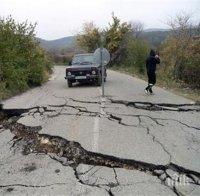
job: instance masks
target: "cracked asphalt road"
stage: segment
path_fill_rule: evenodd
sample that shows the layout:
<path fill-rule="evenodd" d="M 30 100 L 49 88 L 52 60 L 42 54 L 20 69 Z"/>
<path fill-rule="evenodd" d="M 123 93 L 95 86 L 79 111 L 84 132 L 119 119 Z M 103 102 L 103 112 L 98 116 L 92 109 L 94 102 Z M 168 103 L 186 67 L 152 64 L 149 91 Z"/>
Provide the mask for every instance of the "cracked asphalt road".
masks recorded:
<path fill-rule="evenodd" d="M 200 106 L 191 101 L 155 87 L 155 96 L 148 96 L 143 93 L 145 82 L 127 75 L 108 70 L 108 80 L 106 84 L 106 99 L 100 97 L 101 92 L 99 87 L 83 85 L 74 87 L 69 89 L 64 78 L 64 67 L 57 66 L 49 82 L 39 88 L 33 89 L 21 95 L 10 99 L 4 102 L 5 113 L 10 114 L 1 123 L 0 132 L 1 138 L 0 147 L 0 195 L 7 195 L 200 195 Z M 8 118 L 19 114 L 17 123 L 10 125 L 11 119 Z M 12 108 L 20 108 L 14 114 Z M 25 134 L 30 132 L 35 134 Z"/>

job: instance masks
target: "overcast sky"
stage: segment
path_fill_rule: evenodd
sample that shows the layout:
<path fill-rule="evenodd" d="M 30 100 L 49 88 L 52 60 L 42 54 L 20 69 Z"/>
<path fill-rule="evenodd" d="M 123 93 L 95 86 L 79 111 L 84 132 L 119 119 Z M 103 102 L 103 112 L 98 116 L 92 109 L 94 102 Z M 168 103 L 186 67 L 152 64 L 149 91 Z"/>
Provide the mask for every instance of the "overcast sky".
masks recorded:
<path fill-rule="evenodd" d="M 173 16 L 183 11 L 192 15 L 194 20 L 200 20 L 200 0 L 0 0 L 0 16 L 3 17 L 11 15 L 18 21 L 23 21 L 27 19 L 31 22 L 38 22 L 37 31 L 37 36 L 48 40 L 55 39 L 75 34 L 80 31 L 83 23 L 92 21 L 100 27 L 105 27 L 111 20 L 111 14 L 112 12 L 123 21 L 139 21 L 143 22 L 146 28 L 167 28 L 165 22 L 169 16 Z"/>

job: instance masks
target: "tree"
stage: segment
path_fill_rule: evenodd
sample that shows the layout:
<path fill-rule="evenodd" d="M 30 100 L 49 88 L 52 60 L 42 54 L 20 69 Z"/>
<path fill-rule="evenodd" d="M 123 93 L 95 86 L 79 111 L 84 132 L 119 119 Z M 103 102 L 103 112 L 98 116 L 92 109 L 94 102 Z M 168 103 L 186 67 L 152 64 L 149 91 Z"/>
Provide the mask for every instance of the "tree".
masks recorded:
<path fill-rule="evenodd" d="M 83 31 L 77 35 L 77 39 L 76 41 L 78 46 L 79 46 L 87 52 L 94 52 L 96 48 L 98 48 L 100 46 L 101 38 L 101 33 L 99 29 L 99 28 L 96 27 L 93 22 L 89 22 L 91 23 L 85 23 L 83 26 Z"/>
<path fill-rule="evenodd" d="M 147 44 L 147 43 L 142 40 L 138 39 L 130 39 L 127 46 L 127 56 L 124 62 L 124 66 L 131 68 L 132 72 L 139 73 L 139 74 L 143 74 L 145 71 L 146 70 L 145 65 L 145 60 L 148 54 L 149 48 Z"/>
<path fill-rule="evenodd" d="M 101 32 L 93 23 L 85 23 L 82 33 L 79 34 L 77 38 L 77 44 L 88 52 L 93 52 L 96 48 L 100 46 L 100 35 L 103 35 L 103 46 L 108 49 L 111 55 L 111 64 L 120 65 L 124 62 L 128 66 L 134 63 L 138 63 L 138 70 L 143 73 L 144 67 L 144 54 L 146 57 L 146 49 L 147 47 L 145 43 L 138 39 L 138 37 L 141 32 L 143 28 L 142 23 L 132 23 L 132 24 L 125 22 L 122 23 L 119 18 L 114 15 L 114 12 L 112 15 L 112 20 L 108 27 Z M 142 56 L 141 60 L 139 58 Z M 133 62 L 129 61 L 133 60 Z M 137 59 L 132 60 L 135 58 Z"/>
<path fill-rule="evenodd" d="M 190 15 L 181 14 L 172 19 L 168 23 L 171 28 L 171 34 L 165 42 L 162 47 L 162 51 L 163 61 L 167 68 L 168 72 L 175 80 L 180 80 L 185 82 L 195 87 L 200 87 L 200 81 L 199 77 L 200 71 L 200 56 L 198 52 L 199 44 L 199 39 L 194 39 L 194 37 L 198 32 L 199 25 L 192 24 Z"/>
<path fill-rule="evenodd" d="M 105 43 L 104 44 L 111 54 L 111 61 L 115 63 L 117 63 L 121 62 L 124 57 L 125 52 L 128 39 L 132 31 L 131 28 L 130 24 L 126 23 L 127 22 L 121 23 L 120 20 L 116 16 L 115 17 L 113 12 L 112 17 L 112 23 L 109 23 L 109 27 L 108 28 L 104 30 Z"/>
<path fill-rule="evenodd" d="M 136 39 L 140 37 L 143 31 L 144 27 L 143 23 L 139 22 L 132 21 L 128 24 L 130 24 L 132 31 L 132 32 L 133 35 Z"/>

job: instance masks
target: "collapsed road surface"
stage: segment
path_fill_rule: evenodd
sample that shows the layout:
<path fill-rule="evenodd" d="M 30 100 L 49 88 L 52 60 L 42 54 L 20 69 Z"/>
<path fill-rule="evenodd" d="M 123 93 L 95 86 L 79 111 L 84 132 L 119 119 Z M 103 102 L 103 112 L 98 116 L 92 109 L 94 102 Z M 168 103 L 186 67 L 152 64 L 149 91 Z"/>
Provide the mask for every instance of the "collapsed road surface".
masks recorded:
<path fill-rule="evenodd" d="M 155 96 L 144 95 L 143 90 L 145 83 L 141 80 L 112 71 L 108 71 L 108 80 L 106 84 L 106 96 L 104 100 L 100 96 L 101 92 L 99 87 L 83 85 L 78 85 L 69 89 L 64 78 L 64 67 L 55 67 L 54 73 L 50 81 L 41 87 L 33 89 L 21 95 L 5 101 L 0 111 L 0 133 L 1 137 L 0 144 L 0 168 L 0 195 L 200 195 L 200 105 L 170 93 L 159 88 L 155 88 Z"/>

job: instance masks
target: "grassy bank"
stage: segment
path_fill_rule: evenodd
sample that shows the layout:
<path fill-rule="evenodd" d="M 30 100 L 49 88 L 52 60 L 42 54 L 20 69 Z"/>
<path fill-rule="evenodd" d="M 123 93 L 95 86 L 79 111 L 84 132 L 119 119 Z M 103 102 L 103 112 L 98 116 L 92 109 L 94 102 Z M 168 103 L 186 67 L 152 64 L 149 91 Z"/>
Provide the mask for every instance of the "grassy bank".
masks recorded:
<path fill-rule="evenodd" d="M 157 81 L 156 86 L 158 86 L 169 91 L 186 98 L 191 99 L 198 102 L 200 101 L 200 90 L 191 88 L 187 85 L 182 82 L 178 82 L 169 78 L 165 75 L 164 71 L 161 67 L 157 72 Z M 145 74 L 141 74 L 137 72 L 131 67 L 118 66 L 114 66 L 110 69 L 117 71 L 133 76 L 137 78 L 143 79 L 143 80 L 147 81 L 147 75 Z"/>

